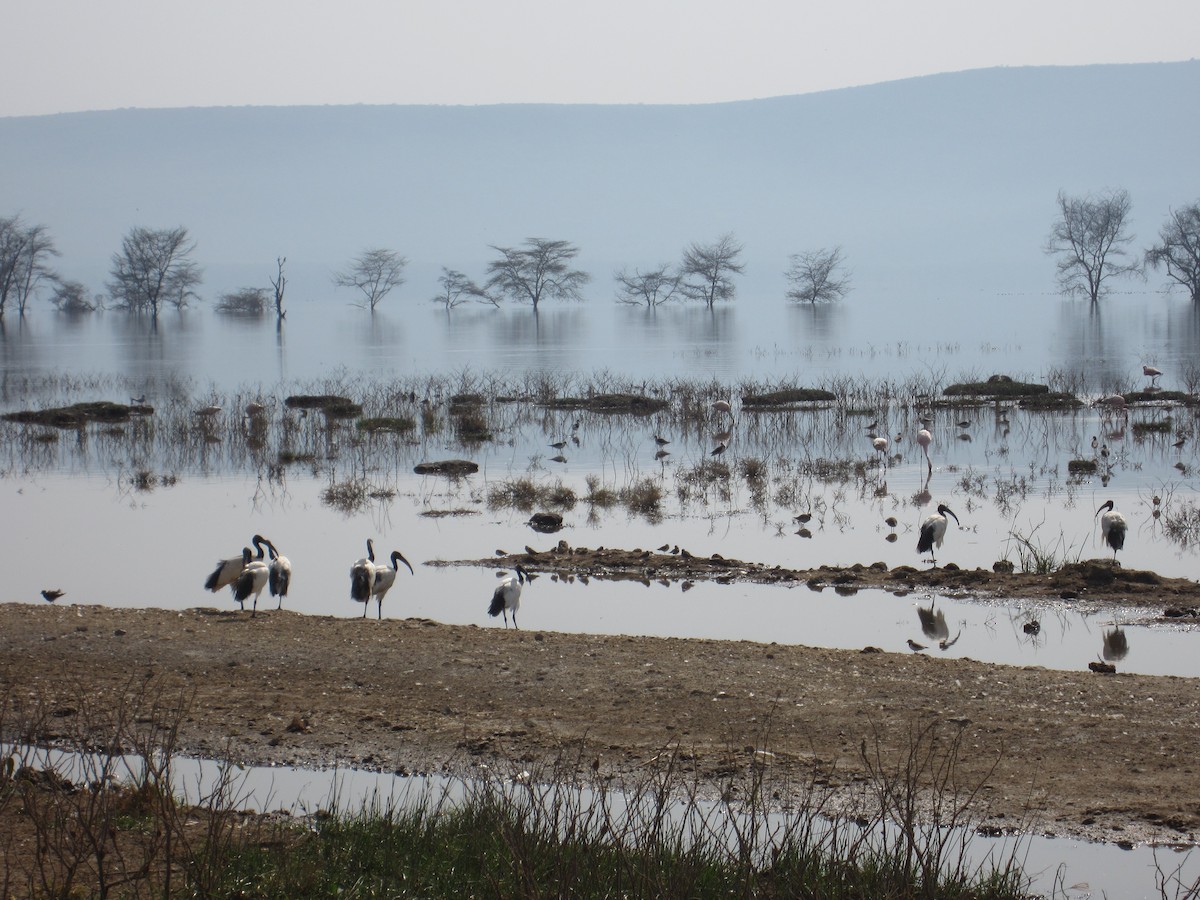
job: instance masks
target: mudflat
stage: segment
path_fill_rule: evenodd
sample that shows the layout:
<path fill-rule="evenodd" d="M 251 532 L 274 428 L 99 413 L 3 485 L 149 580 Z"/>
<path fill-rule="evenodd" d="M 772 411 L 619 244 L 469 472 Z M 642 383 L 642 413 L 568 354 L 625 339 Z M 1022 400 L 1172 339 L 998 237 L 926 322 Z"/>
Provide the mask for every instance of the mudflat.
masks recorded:
<path fill-rule="evenodd" d="M 753 765 L 765 765 L 780 785 L 812 783 L 850 789 L 864 781 L 863 749 L 901 760 L 917 731 L 932 724 L 947 737 L 959 736 L 958 780 L 966 786 L 986 779 L 977 814 L 984 825 L 1109 840 L 1195 842 L 1200 831 L 1200 780 L 1196 776 L 1200 731 L 1200 689 L 1192 679 L 1019 668 L 929 656 L 728 641 L 572 634 L 442 624 L 419 619 L 327 618 L 276 611 L 117 609 L 59 601 L 52 605 L 0 604 L 0 686 L 7 701 L 4 722 L 8 727 L 41 708 L 40 741 L 78 732 L 86 710 L 112 707 L 140 683 L 189 700 L 180 726 L 181 749 L 190 755 L 231 757 L 243 763 L 359 767 L 403 773 L 447 771 L 469 774 L 476 765 L 578 769 L 588 777 L 634 777 L 669 753 L 686 776 L 713 787 Z M 1137 602 L 1165 604 L 1195 602 L 1194 584 L 1159 580 Z M 985 590 L 1003 593 L 1005 576 L 988 574 Z M 862 577 L 893 585 L 898 577 L 869 570 Z M 728 561 L 721 560 L 716 577 L 730 577 Z M 1046 591 L 1075 590 L 1047 582 Z M 552 568 L 536 556 L 525 563 Z"/>

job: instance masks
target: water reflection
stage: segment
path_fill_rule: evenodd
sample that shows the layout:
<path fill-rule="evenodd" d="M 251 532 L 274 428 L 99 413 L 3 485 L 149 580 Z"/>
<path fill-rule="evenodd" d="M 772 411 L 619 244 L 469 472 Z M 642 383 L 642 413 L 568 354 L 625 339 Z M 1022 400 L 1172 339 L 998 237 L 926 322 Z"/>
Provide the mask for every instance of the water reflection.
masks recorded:
<path fill-rule="evenodd" d="M 804 304 L 794 303 L 788 307 L 788 317 L 791 336 L 800 341 L 811 339 L 827 346 L 838 338 L 841 332 L 841 325 L 845 317 L 843 308 L 837 303 Z"/>
<path fill-rule="evenodd" d="M 1129 650 L 1128 640 L 1125 630 L 1118 625 L 1112 628 L 1104 630 L 1102 637 L 1102 657 L 1107 662 L 1114 662 L 1124 660 L 1128 654 Z"/>

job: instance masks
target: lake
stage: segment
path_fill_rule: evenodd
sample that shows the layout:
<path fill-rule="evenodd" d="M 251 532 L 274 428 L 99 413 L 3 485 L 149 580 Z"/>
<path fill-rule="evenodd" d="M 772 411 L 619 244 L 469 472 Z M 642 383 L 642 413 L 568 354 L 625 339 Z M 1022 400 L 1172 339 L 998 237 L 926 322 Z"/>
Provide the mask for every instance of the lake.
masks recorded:
<path fill-rule="evenodd" d="M 543 309 L 383 309 L 374 315 L 341 302 L 296 304 L 280 332 L 271 318 L 246 322 L 199 309 L 163 316 L 156 328 L 119 312 L 72 319 L 42 310 L 3 327 L 3 410 L 145 395 L 156 415 L 123 428 L 64 431 L 4 423 L 0 452 L 6 599 L 38 603 L 41 588 L 63 588 L 72 602 L 181 607 L 230 603 L 200 587 L 217 558 L 235 555 L 256 531 L 273 539 L 297 570 L 288 608 L 313 614 L 360 615 L 362 608 L 348 600 L 347 571 L 373 536 L 382 557 L 397 547 L 417 565 L 417 577 L 403 572 L 383 612 L 480 625 L 495 579 L 486 569 L 419 565 L 555 544 L 655 548 L 663 543 L 777 565 L 920 564 L 914 548 L 920 521 L 940 502 L 957 512 L 938 561 L 987 568 L 1001 558 L 1020 564 L 1022 539 L 1060 559 L 1106 557 L 1094 513 L 1110 497 L 1130 522 L 1122 564 L 1183 578 L 1196 574 L 1194 413 L 1188 408 L 1146 405 L 1122 420 L 1095 409 L 1035 413 L 1003 405 L 938 409 L 932 425 L 931 473 L 913 439 L 926 402 L 950 382 L 999 372 L 1035 381 L 1057 379 L 1090 396 L 1144 386 L 1142 359 L 1161 366 L 1163 388 L 1183 389 L 1197 350 L 1196 310 L 1181 298 L 1147 294 L 1110 297 L 1098 311 L 1054 296 L 986 297 L 943 313 L 940 300 L 902 309 L 856 297 L 834 307 L 797 308 L 747 297 L 715 310 L 664 308 L 655 313 L 599 302 Z M 850 648 L 871 644 L 897 650 L 921 636 L 914 605 L 940 601 L 961 638 L 947 654 L 1075 669 L 1098 657 L 1106 628 L 1131 625 L 1127 672 L 1198 675 L 1187 628 L 1145 627 L 1140 615 L 960 602 L 956 598 L 816 595 L 806 589 L 750 585 L 566 583 L 542 577 L 527 591 L 521 623 L 533 628 L 798 642 Z M 493 440 L 460 442 L 445 407 L 450 394 L 472 390 L 520 396 L 547 384 L 580 395 L 596 385 L 649 391 L 668 403 L 658 414 L 631 417 L 547 409 L 532 402 L 490 404 L 482 410 Z M 868 408 L 760 414 L 739 408 L 745 387 L 792 382 L 844 390 Z M 367 405 L 366 415 L 410 415 L 418 426 L 409 434 L 360 435 L 352 424 L 283 408 L 284 395 L 341 392 Z M 522 479 L 575 492 L 562 533 L 539 536 L 525 524 L 534 507 L 506 504 L 503 488 Z M 590 479 L 617 493 L 648 482 L 662 494 L 656 515 L 587 503 Z M 455 480 L 412 473 L 418 462 L 456 456 L 479 462 L 480 474 Z M 326 500 L 329 487 L 361 485 L 365 495 L 349 507 Z M 252 399 L 269 404 L 263 421 L 252 427 L 239 411 Z M 1069 474 L 1072 458 L 1102 463 L 1093 477 Z M 892 441 L 885 460 L 870 445 L 870 424 Z M 198 420 L 190 412 L 211 402 L 226 407 L 216 420 Z M 717 396 L 734 399 L 729 418 L 707 408 Z M 1031 617 L 1045 626 L 1033 641 L 1017 627 Z M 729 430 L 728 451 L 714 459 L 715 434 Z M 301 463 L 279 464 L 283 450 L 298 453 Z M 793 518 L 811 512 L 805 538 Z M 655 435 L 671 440 L 659 459 Z"/>

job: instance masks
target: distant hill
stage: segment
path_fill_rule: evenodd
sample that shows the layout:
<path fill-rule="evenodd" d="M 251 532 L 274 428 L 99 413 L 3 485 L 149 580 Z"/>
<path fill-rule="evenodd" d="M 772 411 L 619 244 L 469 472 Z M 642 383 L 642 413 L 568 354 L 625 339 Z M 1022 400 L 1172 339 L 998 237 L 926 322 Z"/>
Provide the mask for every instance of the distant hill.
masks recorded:
<path fill-rule="evenodd" d="M 245 281 L 250 272 L 264 285 L 278 254 L 303 270 L 329 269 L 368 245 L 393 247 L 411 258 L 410 281 L 433 280 L 442 264 L 480 276 L 491 244 L 516 244 L 529 235 L 569 239 L 583 248 L 579 262 L 605 281 L 614 266 L 674 261 L 686 244 L 733 231 L 745 244 L 749 276 L 778 280 L 790 252 L 841 243 L 861 285 L 996 279 L 1045 280 L 1047 264 L 1039 251 L 1055 212 L 1055 194 L 1123 187 L 1131 192 L 1139 247 L 1151 243 L 1170 206 L 1199 200 L 1200 61 L 1164 64 L 975 70 L 801 96 L 698 106 L 507 105 L 478 107 L 370 106 L 137 110 L 0 118 L 0 215 L 16 212 L 49 228 L 62 252 L 61 268 L 77 278 L 102 280 L 109 257 L 130 225 L 187 226 L 198 243 L 197 260 L 210 271 L 213 290 Z"/>

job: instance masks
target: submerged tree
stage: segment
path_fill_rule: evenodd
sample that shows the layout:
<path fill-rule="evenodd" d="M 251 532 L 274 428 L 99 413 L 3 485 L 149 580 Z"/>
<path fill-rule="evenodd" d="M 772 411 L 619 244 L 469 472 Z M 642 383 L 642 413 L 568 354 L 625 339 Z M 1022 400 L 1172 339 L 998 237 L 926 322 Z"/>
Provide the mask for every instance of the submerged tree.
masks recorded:
<path fill-rule="evenodd" d="M 48 257 L 58 255 L 57 251 L 44 226 L 38 225 L 26 226 L 18 215 L 0 218 L 0 317 L 2 317 L 10 300 L 16 301 L 19 315 L 23 315 L 38 286 L 46 279 L 53 279 L 53 273 L 46 264 Z"/>
<path fill-rule="evenodd" d="M 374 312 L 377 305 L 396 287 L 404 283 L 403 273 L 407 263 L 406 258 L 391 250 L 379 248 L 365 251 L 355 258 L 347 269 L 334 275 L 334 283 L 340 287 L 350 287 L 359 290 L 365 298 L 367 308 Z"/>
<path fill-rule="evenodd" d="M 87 313 L 96 311 L 102 307 L 101 298 L 88 299 L 86 288 L 81 282 L 70 280 L 56 280 L 49 301 L 61 312 L 73 315 Z"/>
<path fill-rule="evenodd" d="M 613 274 L 618 286 L 617 302 L 634 305 L 645 305 L 649 308 L 654 308 L 673 299 L 679 291 L 683 275 L 678 271 L 673 271 L 668 265 L 664 264 L 656 269 L 645 272 L 635 269 L 631 276 L 625 269 Z"/>
<path fill-rule="evenodd" d="M 490 276 L 484 288 L 488 295 L 498 298 L 508 297 L 517 302 L 531 302 L 536 313 L 541 301 L 545 299 L 582 300 L 581 288 L 590 280 L 590 275 L 569 265 L 580 250 L 568 241 L 527 238 L 523 248 L 511 248 L 492 245 L 492 249 L 500 253 L 500 258 L 491 262 L 487 268 Z"/>
<path fill-rule="evenodd" d="M 271 279 L 271 283 L 274 291 L 274 305 L 278 320 L 281 321 L 286 317 L 286 313 L 283 309 L 283 305 L 286 285 L 287 280 L 284 274 L 284 267 L 286 263 L 286 257 L 277 257 L 277 276 Z"/>
<path fill-rule="evenodd" d="M 121 251 L 113 255 L 108 288 L 116 306 L 137 313 L 149 313 L 155 320 L 163 304 L 184 308 L 194 295 L 193 288 L 201 282 L 201 269 L 189 258 L 196 245 L 189 241 L 187 229 L 181 226 L 173 229 L 157 230 L 135 226 L 123 239 Z"/>
<path fill-rule="evenodd" d="M 442 275 L 437 279 L 442 291 L 431 298 L 431 302 L 443 304 L 448 311 L 473 299 L 491 303 L 496 306 L 496 299 L 490 296 L 463 273 L 457 270 L 442 267 Z"/>
<path fill-rule="evenodd" d="M 1159 231 L 1160 242 L 1145 252 L 1146 263 L 1156 269 L 1164 265 L 1168 277 L 1187 289 L 1193 302 L 1200 302 L 1200 201 L 1178 210 L 1171 210 L 1167 221 Z"/>
<path fill-rule="evenodd" d="M 215 307 L 217 312 L 233 315 L 252 316 L 261 316 L 265 311 L 267 304 L 267 293 L 265 288 L 245 287 L 235 291 L 223 294 Z"/>
<path fill-rule="evenodd" d="M 849 274 L 841 271 L 843 261 L 841 247 L 822 249 L 790 255 L 791 266 L 785 274 L 791 286 L 787 293 L 787 298 L 799 302 L 830 302 L 842 299 L 850 288 Z"/>
<path fill-rule="evenodd" d="M 1125 228 L 1131 207 L 1130 195 L 1124 190 L 1112 190 L 1101 194 L 1082 197 L 1071 197 L 1060 191 L 1057 196 L 1060 214 L 1044 247 L 1046 254 L 1058 255 L 1057 278 L 1062 292 L 1086 295 L 1094 305 L 1103 294 L 1106 280 L 1114 276 L 1137 272 L 1139 268 L 1137 262 L 1124 262 L 1125 246 L 1133 240 Z"/>
<path fill-rule="evenodd" d="M 736 289 L 730 276 L 744 272 L 744 265 L 738 261 L 744 247 L 730 234 L 725 234 L 714 244 L 704 245 L 693 243 L 685 250 L 681 267 L 682 282 L 681 289 L 686 297 L 704 301 L 711 310 L 717 300 L 733 300 Z"/>

